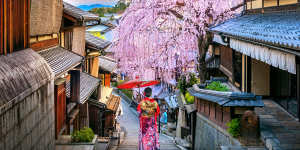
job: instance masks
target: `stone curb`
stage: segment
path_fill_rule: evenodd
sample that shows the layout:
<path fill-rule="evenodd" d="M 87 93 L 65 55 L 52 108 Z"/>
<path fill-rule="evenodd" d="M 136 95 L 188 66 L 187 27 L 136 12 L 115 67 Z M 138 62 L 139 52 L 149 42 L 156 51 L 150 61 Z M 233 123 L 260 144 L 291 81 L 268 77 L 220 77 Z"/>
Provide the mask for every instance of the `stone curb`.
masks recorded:
<path fill-rule="evenodd" d="M 268 128 L 261 124 L 261 128 L 260 132 L 261 136 L 261 140 L 265 143 L 266 148 L 269 150 L 282 150 L 281 146 L 280 148 L 280 143 L 278 139 L 276 138 L 272 132 L 267 129 Z"/>

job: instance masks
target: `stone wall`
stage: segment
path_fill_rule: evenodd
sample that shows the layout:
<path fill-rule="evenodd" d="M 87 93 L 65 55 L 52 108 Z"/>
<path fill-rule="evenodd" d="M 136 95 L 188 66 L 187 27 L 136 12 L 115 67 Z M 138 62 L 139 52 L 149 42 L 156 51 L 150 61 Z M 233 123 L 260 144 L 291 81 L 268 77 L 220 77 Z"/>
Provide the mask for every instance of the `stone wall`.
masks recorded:
<path fill-rule="evenodd" d="M 2 129 L 2 132 L 0 132 L 0 149 L 7 150 L 26 149 L 38 149 L 42 150 L 51 149 L 51 150 L 55 148 L 55 143 L 54 114 L 54 109 L 53 84 L 49 84 L 42 87 L 27 97 L 22 101 L 14 106 L 3 114 L 0 115 L 0 125 Z"/>
<path fill-rule="evenodd" d="M 195 150 L 213 150 L 220 149 L 222 145 L 223 146 L 227 146 L 232 145 L 237 146 L 241 145 L 238 141 L 229 135 L 229 133 L 222 128 L 217 125 L 202 115 L 198 113 L 197 114 L 195 141 Z"/>

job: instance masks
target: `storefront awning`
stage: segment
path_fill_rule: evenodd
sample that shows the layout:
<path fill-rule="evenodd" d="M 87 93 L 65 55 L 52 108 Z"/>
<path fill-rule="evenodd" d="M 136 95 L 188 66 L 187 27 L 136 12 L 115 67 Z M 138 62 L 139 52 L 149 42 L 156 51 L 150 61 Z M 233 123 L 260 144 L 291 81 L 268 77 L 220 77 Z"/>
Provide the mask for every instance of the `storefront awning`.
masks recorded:
<path fill-rule="evenodd" d="M 293 74 L 296 74 L 296 60 L 295 55 L 280 51 L 271 49 L 267 47 L 260 46 L 245 42 L 233 39 L 230 39 L 230 47 L 235 50 L 240 52 L 252 58 L 259 60 L 268 64 L 272 66 L 277 67 L 281 69 L 289 72 Z"/>

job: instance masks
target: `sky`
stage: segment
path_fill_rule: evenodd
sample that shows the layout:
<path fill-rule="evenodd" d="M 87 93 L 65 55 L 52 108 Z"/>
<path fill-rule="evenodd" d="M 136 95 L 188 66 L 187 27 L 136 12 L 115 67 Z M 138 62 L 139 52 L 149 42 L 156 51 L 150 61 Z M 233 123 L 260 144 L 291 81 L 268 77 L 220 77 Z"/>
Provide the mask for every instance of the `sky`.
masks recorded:
<path fill-rule="evenodd" d="M 83 5 L 98 4 L 109 5 L 113 5 L 119 0 L 64 0 L 64 1 L 72 4 L 76 6 Z"/>

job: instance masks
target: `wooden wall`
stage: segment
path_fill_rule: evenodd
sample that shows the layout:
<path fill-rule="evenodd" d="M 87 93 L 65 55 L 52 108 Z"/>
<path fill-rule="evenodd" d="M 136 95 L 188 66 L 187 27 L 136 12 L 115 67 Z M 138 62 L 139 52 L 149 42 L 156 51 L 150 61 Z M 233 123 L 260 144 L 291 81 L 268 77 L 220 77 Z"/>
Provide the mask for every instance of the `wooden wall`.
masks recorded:
<path fill-rule="evenodd" d="M 89 104 L 89 119 L 90 127 L 94 132 L 96 134 L 100 136 L 104 136 L 104 122 L 103 124 L 104 116 L 104 112 L 105 110 L 91 104 Z"/>
<path fill-rule="evenodd" d="M 86 59 L 85 64 L 86 68 L 85 68 L 87 73 L 88 73 L 93 76 L 97 78 L 99 77 L 99 58 L 96 56 L 92 57 L 90 57 Z"/>
<path fill-rule="evenodd" d="M 104 80 L 105 84 L 106 87 L 110 87 L 111 85 L 111 81 L 110 83 L 111 79 L 111 74 L 107 74 L 106 72 L 105 77 L 105 82 Z"/>
<path fill-rule="evenodd" d="M 80 117 L 80 129 L 83 129 L 85 127 L 89 127 L 89 113 L 88 104 L 87 102 L 83 104 L 80 104 L 79 109 L 80 107 L 79 119 Z"/>
<path fill-rule="evenodd" d="M 224 46 L 220 46 L 220 53 L 221 57 L 220 55 L 221 63 L 220 70 L 229 77 L 229 80 L 232 80 L 233 76 L 233 50 L 231 48 Z"/>
<path fill-rule="evenodd" d="M 75 27 L 74 29 L 73 27 L 72 42 L 72 51 L 82 56 L 86 56 L 85 47 L 85 33 L 86 28 L 84 27 Z"/>
<path fill-rule="evenodd" d="M 55 131 L 55 137 L 57 138 L 59 134 L 63 128 L 66 124 L 66 112 L 67 114 L 66 105 L 66 93 L 65 82 L 62 82 L 55 85 L 55 122 L 56 126 Z"/>
<path fill-rule="evenodd" d="M 30 29 L 30 35 L 33 36 L 43 35 L 47 35 L 55 33 L 59 33 L 61 25 L 63 12 L 63 0 L 31 0 L 31 5 L 30 10 L 31 8 Z M 20 1 L 22 0 L 17 0 Z"/>
<path fill-rule="evenodd" d="M 0 0 L 0 50 L 0 54 L 5 54 L 24 49 L 29 47 L 29 33 L 30 25 L 29 27 L 30 13 L 30 0 Z"/>
<path fill-rule="evenodd" d="M 251 67 L 251 75 L 252 79 L 251 84 L 251 92 L 257 95 L 269 96 L 270 94 L 270 66 L 267 64 L 263 62 L 254 59 L 250 59 L 252 60 Z"/>
<path fill-rule="evenodd" d="M 225 129 L 227 128 L 226 124 L 230 121 L 232 116 L 231 115 L 231 108 L 229 107 L 223 107 L 215 103 L 214 103 L 204 100 L 196 98 L 196 101 L 195 101 L 197 108 L 197 112 L 206 117 L 210 120 L 217 124 L 218 125 Z"/>

